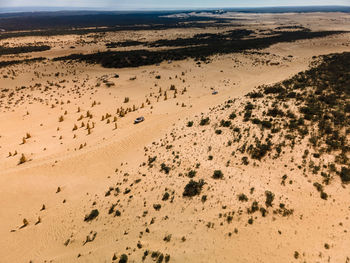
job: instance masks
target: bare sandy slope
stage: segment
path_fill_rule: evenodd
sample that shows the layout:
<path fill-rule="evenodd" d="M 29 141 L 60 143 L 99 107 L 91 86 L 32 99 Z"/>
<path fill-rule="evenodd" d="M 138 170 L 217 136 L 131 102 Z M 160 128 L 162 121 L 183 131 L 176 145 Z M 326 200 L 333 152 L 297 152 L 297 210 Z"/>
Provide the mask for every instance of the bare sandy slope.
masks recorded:
<path fill-rule="evenodd" d="M 278 82 L 308 68 L 313 56 L 350 50 L 350 35 L 344 34 L 331 37 L 276 45 L 260 52 L 269 52 L 269 55 L 237 54 L 215 57 L 211 63 L 199 66 L 191 60 L 131 69 L 105 69 L 98 66 L 47 62 L 10 67 L 1 69 L 0 130 L 0 232 L 0 262 L 111 262 L 115 253 L 118 262 L 121 254 L 128 254 L 130 262 L 140 262 L 145 249 L 151 251 L 145 261 L 151 261 L 152 250 L 170 256 L 170 262 L 289 262 L 294 260 L 310 262 L 326 262 L 331 255 L 331 262 L 345 262 L 350 241 L 345 229 L 349 229 L 348 204 L 339 197 L 348 197 L 348 189 L 333 189 L 337 202 L 322 202 L 303 176 L 293 178 L 293 187 L 280 189 L 280 178 L 287 168 L 281 163 L 268 162 L 248 168 L 236 167 L 225 168 L 226 160 L 216 159 L 209 163 L 204 160 L 208 147 L 213 146 L 214 155 L 220 155 L 223 142 L 201 133 L 201 128 L 195 128 L 196 136 L 185 137 L 187 120 L 199 121 L 201 113 L 208 113 L 211 108 L 229 99 L 240 98 L 259 85 Z M 157 164 L 172 162 L 172 158 L 179 153 L 184 169 L 202 163 L 199 170 L 200 176 L 210 181 L 213 169 L 221 169 L 231 176 L 230 183 L 212 182 L 205 188 L 209 199 L 204 205 L 198 198 L 193 201 L 181 198 L 185 180 L 177 174 L 187 172 L 180 169 L 168 176 L 158 170 L 142 166 L 150 152 L 157 157 Z M 287 204 L 293 204 L 295 215 L 285 218 L 271 216 L 249 225 L 246 217 L 235 217 L 229 225 L 225 221 L 230 209 L 245 209 L 235 196 L 242 192 L 248 193 L 253 186 L 256 191 L 248 198 L 262 201 L 267 187 Z M 93 222 L 84 222 L 84 216 L 97 208 L 100 214 Z M 142 114 L 146 121 L 134 126 L 133 120 Z M 281 64 L 273 66 L 261 62 L 267 59 Z M 170 140 L 175 152 L 160 146 L 168 144 Z M 170 193 L 169 201 L 161 201 L 165 191 Z M 108 88 L 102 79 L 112 81 L 115 85 Z M 120 111 L 131 108 L 124 118 L 120 116 Z M 162 204 L 159 212 L 154 208 L 154 204 Z M 331 250 L 324 250 L 324 243 L 330 244 Z M 291 156 L 287 155 L 284 161 L 288 165 Z M 25 163 L 18 165 L 23 153 Z M 85 244 L 88 235 L 94 241 Z M 24 218 L 30 223 L 22 228 Z M 115 210 L 121 211 L 121 216 L 115 216 Z M 108 212 L 113 203 L 115 206 L 112 213 Z M 294 256 L 296 250 L 300 255 L 297 260 Z M 211 95 L 213 90 L 219 91 L 217 95 Z M 173 140 L 172 130 L 178 139 Z M 215 112 L 211 112 L 211 118 L 215 118 Z M 110 195 L 105 196 L 111 186 Z"/>

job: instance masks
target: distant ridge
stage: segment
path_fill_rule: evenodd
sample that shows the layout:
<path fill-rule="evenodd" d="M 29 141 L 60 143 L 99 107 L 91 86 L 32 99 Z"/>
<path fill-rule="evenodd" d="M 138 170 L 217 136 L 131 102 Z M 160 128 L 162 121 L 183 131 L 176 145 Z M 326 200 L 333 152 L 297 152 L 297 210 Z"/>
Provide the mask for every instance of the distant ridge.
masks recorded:
<path fill-rule="evenodd" d="M 71 11 L 84 11 L 107 12 L 141 12 L 164 11 L 197 11 L 211 11 L 219 9 L 221 10 L 233 12 L 252 13 L 288 13 L 293 12 L 301 13 L 324 12 L 350 12 L 350 5 L 348 6 L 282 6 L 260 7 L 236 7 L 238 8 L 230 7 L 204 8 L 184 8 L 155 9 L 131 9 L 129 10 L 125 9 L 121 9 L 113 11 L 109 10 L 108 11 L 102 8 L 72 7 L 47 7 L 43 6 L 31 7 L 0 7 L 0 14 L 13 13 L 25 13 L 29 12 L 33 13 L 40 12 L 48 12 Z"/>

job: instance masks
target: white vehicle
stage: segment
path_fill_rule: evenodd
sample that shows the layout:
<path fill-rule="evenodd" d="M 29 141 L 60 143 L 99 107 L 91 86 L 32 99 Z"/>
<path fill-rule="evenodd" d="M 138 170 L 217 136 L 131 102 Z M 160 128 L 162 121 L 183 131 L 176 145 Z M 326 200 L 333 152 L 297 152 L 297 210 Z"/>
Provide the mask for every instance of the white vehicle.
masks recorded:
<path fill-rule="evenodd" d="M 137 124 L 142 122 L 146 119 L 142 116 L 140 117 L 139 117 L 134 120 L 134 124 Z"/>

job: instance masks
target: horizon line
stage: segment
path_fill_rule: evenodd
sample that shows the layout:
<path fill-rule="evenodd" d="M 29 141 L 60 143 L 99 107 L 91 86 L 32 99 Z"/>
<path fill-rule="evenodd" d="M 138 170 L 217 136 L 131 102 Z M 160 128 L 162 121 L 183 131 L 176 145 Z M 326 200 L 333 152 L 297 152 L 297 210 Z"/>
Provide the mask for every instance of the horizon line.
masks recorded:
<path fill-rule="evenodd" d="M 45 9 L 57 9 L 54 11 L 103 11 L 107 12 L 126 11 L 181 11 L 202 10 L 235 9 L 257 9 L 280 8 L 318 8 L 316 7 L 325 8 L 334 8 L 338 7 L 350 8 L 350 5 L 278 5 L 274 6 L 223 6 L 213 7 L 209 6 L 207 7 L 174 7 L 156 8 L 152 7 L 148 8 L 147 7 L 143 8 L 124 8 L 108 9 L 108 7 L 80 7 L 58 6 L 10 6 L 0 7 L 0 10 L 13 9 L 13 10 L 18 9 L 43 9 L 37 11 L 33 10 L 28 12 L 41 12 L 50 11 Z"/>

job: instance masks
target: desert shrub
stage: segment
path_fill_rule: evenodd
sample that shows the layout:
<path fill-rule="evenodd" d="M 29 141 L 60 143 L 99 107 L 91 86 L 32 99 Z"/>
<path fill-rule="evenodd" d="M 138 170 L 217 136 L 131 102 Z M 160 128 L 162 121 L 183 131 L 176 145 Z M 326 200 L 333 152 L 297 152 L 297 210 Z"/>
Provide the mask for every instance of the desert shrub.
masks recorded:
<path fill-rule="evenodd" d="M 112 214 L 114 211 L 114 207 L 115 209 L 116 204 L 112 204 L 108 212 L 108 214 Z"/>
<path fill-rule="evenodd" d="M 169 199 L 170 195 L 168 192 L 166 192 L 163 194 L 162 201 L 167 201 Z"/>
<path fill-rule="evenodd" d="M 257 125 L 261 123 L 260 119 L 256 118 L 255 118 L 251 120 L 253 124 L 256 124 Z"/>
<path fill-rule="evenodd" d="M 172 235 L 170 234 L 166 236 L 163 238 L 163 241 L 168 242 L 172 241 L 171 240 Z"/>
<path fill-rule="evenodd" d="M 250 118 L 252 114 L 252 112 L 253 111 L 249 110 L 244 113 L 244 117 L 243 121 L 247 122 Z"/>
<path fill-rule="evenodd" d="M 243 158 L 242 156 L 242 164 L 246 165 L 250 164 L 249 163 L 248 157 L 244 156 Z"/>
<path fill-rule="evenodd" d="M 162 252 L 157 259 L 156 263 L 162 263 L 164 258 L 164 256 Z"/>
<path fill-rule="evenodd" d="M 266 216 L 267 210 L 265 208 L 261 207 L 260 207 L 259 211 L 260 211 L 262 216 L 265 217 Z"/>
<path fill-rule="evenodd" d="M 126 254 L 122 254 L 119 260 L 119 263 L 127 263 L 128 261 L 128 256 Z"/>
<path fill-rule="evenodd" d="M 238 195 L 238 200 L 242 202 L 247 202 L 248 201 L 248 197 L 243 193 L 242 193 Z"/>
<path fill-rule="evenodd" d="M 233 120 L 234 119 L 237 117 L 236 113 L 232 112 L 229 116 L 229 119 Z"/>
<path fill-rule="evenodd" d="M 192 127 L 193 125 L 193 121 L 190 121 L 187 123 L 187 127 Z"/>
<path fill-rule="evenodd" d="M 193 178 L 196 174 L 196 171 L 194 170 L 190 170 L 187 175 L 189 178 Z"/>
<path fill-rule="evenodd" d="M 153 204 L 153 208 L 157 211 L 159 211 L 161 208 L 161 204 Z"/>
<path fill-rule="evenodd" d="M 166 164 L 165 166 L 165 163 L 162 163 L 161 166 L 161 171 L 164 171 L 165 174 L 169 174 L 170 170 L 170 166 L 169 168 Z"/>
<path fill-rule="evenodd" d="M 297 259 L 299 258 L 299 253 L 300 252 L 296 251 L 294 253 L 294 258 Z"/>
<path fill-rule="evenodd" d="M 254 109 L 254 105 L 250 102 L 248 102 L 245 107 L 245 111 L 250 111 Z"/>
<path fill-rule="evenodd" d="M 340 176 L 343 183 L 347 183 L 350 182 L 350 169 L 345 167 L 342 167 L 341 169 Z"/>
<path fill-rule="evenodd" d="M 267 153 L 267 152 L 271 150 L 271 144 L 269 143 L 265 144 L 261 144 L 259 143 L 251 150 L 250 155 L 251 153 L 251 158 L 254 159 L 261 160 Z"/>
<path fill-rule="evenodd" d="M 201 191 L 204 184 L 205 184 L 204 180 L 200 180 L 197 182 L 193 180 L 189 180 L 191 181 L 185 186 L 183 194 L 184 197 L 192 197 L 200 194 Z"/>
<path fill-rule="evenodd" d="M 226 120 L 228 121 L 222 120 L 221 119 L 220 126 L 225 127 L 230 127 L 232 123 L 230 122 L 232 121 Z"/>
<path fill-rule="evenodd" d="M 93 220 L 99 215 L 99 211 L 96 209 L 93 210 L 89 213 L 91 214 L 86 215 L 84 219 L 84 221 L 88 222 Z"/>
<path fill-rule="evenodd" d="M 157 158 L 157 156 L 153 156 L 155 157 L 148 157 L 148 165 L 151 165 Z"/>
<path fill-rule="evenodd" d="M 265 120 L 261 121 L 261 123 L 262 127 L 267 129 L 271 129 L 272 125 L 272 123 L 270 121 Z"/>
<path fill-rule="evenodd" d="M 328 194 L 322 191 L 320 194 L 321 199 L 327 200 L 328 196 Z"/>
<path fill-rule="evenodd" d="M 155 260 L 162 254 L 158 251 L 153 251 L 151 254 L 152 259 Z"/>
<path fill-rule="evenodd" d="M 218 135 L 221 135 L 222 134 L 222 130 L 218 129 L 216 131 L 215 129 L 215 133 Z"/>
<path fill-rule="evenodd" d="M 247 94 L 249 97 L 253 99 L 254 98 L 262 98 L 264 96 L 259 90 L 258 92 L 254 91 L 256 92 L 251 92 Z"/>
<path fill-rule="evenodd" d="M 312 185 L 318 190 L 316 191 L 322 192 L 323 190 L 323 186 L 319 183 L 316 182 Z"/>
<path fill-rule="evenodd" d="M 272 207 L 272 203 L 274 199 L 275 195 L 271 192 L 269 191 L 265 191 L 266 200 L 265 203 L 267 207 Z"/>
<path fill-rule="evenodd" d="M 200 125 L 203 126 L 209 124 L 210 120 L 209 117 L 205 117 L 207 118 L 202 118 L 200 122 Z"/>
<path fill-rule="evenodd" d="M 212 177 L 215 179 L 222 179 L 223 178 L 223 174 L 221 170 L 215 170 Z"/>
<path fill-rule="evenodd" d="M 236 127 L 232 130 L 235 132 L 240 133 L 241 129 L 238 127 Z"/>
<path fill-rule="evenodd" d="M 18 163 L 18 165 L 25 163 L 27 160 L 27 159 L 24 154 L 22 154 L 20 159 Z"/>
<path fill-rule="evenodd" d="M 267 94 L 273 94 L 284 93 L 285 91 L 285 90 L 282 86 L 276 85 L 275 86 L 267 87 L 265 89 L 264 93 Z"/>
<path fill-rule="evenodd" d="M 268 109 L 267 116 L 277 117 L 278 116 L 282 117 L 284 116 L 284 112 L 281 110 L 275 107 L 276 108 Z"/>
<path fill-rule="evenodd" d="M 248 213 L 252 214 L 253 213 L 254 213 L 259 210 L 258 202 L 256 201 L 254 201 L 251 206 L 248 210 Z"/>

